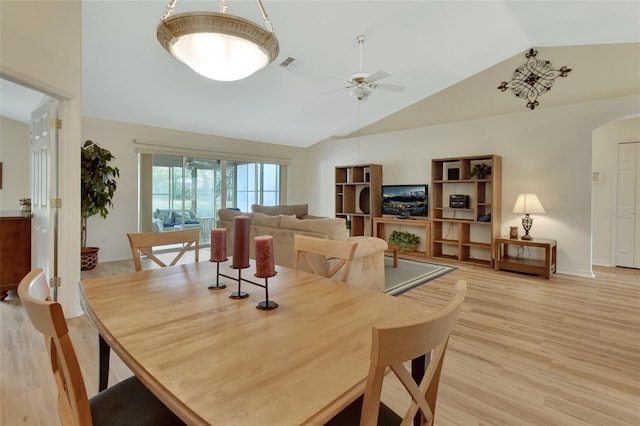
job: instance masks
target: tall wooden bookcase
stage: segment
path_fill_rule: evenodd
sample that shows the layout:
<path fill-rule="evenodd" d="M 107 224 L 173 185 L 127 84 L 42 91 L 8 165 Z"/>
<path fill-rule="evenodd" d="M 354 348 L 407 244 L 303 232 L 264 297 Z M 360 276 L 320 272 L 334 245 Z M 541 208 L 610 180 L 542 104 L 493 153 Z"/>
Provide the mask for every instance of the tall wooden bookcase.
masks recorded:
<path fill-rule="evenodd" d="M 432 206 L 431 210 L 432 232 L 431 257 L 436 258 L 445 258 L 490 267 L 494 266 L 494 240 L 500 236 L 501 218 L 501 193 L 502 157 L 495 155 L 483 155 L 481 156 L 457 157 L 432 160 Z M 482 179 L 470 176 L 473 166 L 484 163 L 492 167 L 492 174 Z M 450 207 L 450 195 L 461 195 L 469 197 L 469 205 L 461 208 Z"/>
<path fill-rule="evenodd" d="M 351 223 L 351 236 L 372 235 L 371 218 L 381 216 L 382 200 L 382 165 L 376 164 L 339 166 L 335 168 L 335 213 L 336 217 L 345 219 Z"/>

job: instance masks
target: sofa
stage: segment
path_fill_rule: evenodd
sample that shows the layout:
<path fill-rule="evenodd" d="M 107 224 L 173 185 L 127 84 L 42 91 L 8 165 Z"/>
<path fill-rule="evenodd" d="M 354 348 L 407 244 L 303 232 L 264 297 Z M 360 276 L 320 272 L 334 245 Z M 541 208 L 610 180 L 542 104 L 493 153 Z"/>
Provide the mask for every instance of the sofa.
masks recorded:
<path fill-rule="evenodd" d="M 384 258 L 384 252 L 388 247 L 386 241 L 376 238 L 363 236 L 347 238 L 345 219 L 312 216 L 308 214 L 307 204 L 293 205 L 269 206 L 253 205 L 252 212 L 245 213 L 227 209 L 219 209 L 217 227 L 227 229 L 227 252 L 230 257 L 233 252 L 233 217 L 241 215 L 250 216 L 250 238 L 263 235 L 272 235 L 274 242 L 274 260 L 277 265 L 293 267 L 293 259 L 294 235 L 298 234 L 321 238 L 353 241 L 358 243 L 348 278 L 349 283 L 356 286 L 383 291 L 385 283 Z M 331 265 L 331 261 L 316 256 L 312 259 L 317 271 L 324 274 Z M 254 244 L 250 244 L 250 258 L 255 259 Z M 299 268 L 306 269 L 302 263 Z"/>
<path fill-rule="evenodd" d="M 153 213 L 154 232 L 161 232 L 173 229 L 176 225 L 183 226 L 183 229 L 198 227 L 200 226 L 200 219 L 190 210 L 184 210 L 184 225 L 183 222 L 183 210 L 179 209 L 155 209 Z"/>

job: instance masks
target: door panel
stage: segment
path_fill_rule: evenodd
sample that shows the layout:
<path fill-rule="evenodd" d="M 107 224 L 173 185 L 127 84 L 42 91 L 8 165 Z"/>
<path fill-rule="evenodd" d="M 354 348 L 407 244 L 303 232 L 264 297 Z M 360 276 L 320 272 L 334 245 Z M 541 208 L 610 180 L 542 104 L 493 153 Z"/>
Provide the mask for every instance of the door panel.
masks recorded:
<path fill-rule="evenodd" d="M 49 100 L 32 112 L 31 125 L 31 144 L 30 149 L 31 167 L 32 229 L 32 267 L 42 267 L 48 277 L 54 277 L 57 272 L 55 261 L 55 217 L 50 204 L 52 198 L 57 198 L 56 183 L 57 169 L 56 165 L 57 157 L 57 130 L 51 121 L 57 117 L 57 101 Z"/>

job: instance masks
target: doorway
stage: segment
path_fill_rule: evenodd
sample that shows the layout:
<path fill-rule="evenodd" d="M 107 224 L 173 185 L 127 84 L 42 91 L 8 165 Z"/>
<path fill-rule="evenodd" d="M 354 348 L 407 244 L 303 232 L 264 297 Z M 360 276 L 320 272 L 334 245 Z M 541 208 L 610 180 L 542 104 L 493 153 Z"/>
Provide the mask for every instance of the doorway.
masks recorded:
<path fill-rule="evenodd" d="M 635 268 L 640 268 L 640 213 L 640 168 L 640 142 L 618 144 L 617 179 L 616 230 L 616 245 L 615 266 Z"/>

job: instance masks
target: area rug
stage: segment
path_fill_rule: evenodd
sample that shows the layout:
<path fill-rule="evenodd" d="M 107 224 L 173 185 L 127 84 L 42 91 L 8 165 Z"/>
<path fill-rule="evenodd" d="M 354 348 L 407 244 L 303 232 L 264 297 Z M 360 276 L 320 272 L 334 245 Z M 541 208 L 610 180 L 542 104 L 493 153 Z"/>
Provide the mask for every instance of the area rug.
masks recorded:
<path fill-rule="evenodd" d="M 399 295 L 417 286 L 421 285 L 450 272 L 457 268 L 436 264 L 402 259 L 398 259 L 398 268 L 393 268 L 393 259 L 390 257 L 385 257 L 385 293 L 392 295 Z"/>

